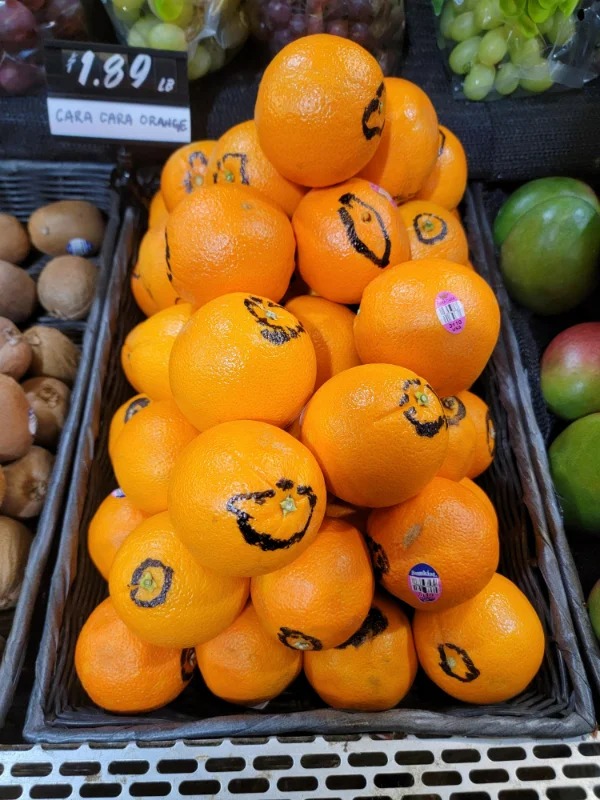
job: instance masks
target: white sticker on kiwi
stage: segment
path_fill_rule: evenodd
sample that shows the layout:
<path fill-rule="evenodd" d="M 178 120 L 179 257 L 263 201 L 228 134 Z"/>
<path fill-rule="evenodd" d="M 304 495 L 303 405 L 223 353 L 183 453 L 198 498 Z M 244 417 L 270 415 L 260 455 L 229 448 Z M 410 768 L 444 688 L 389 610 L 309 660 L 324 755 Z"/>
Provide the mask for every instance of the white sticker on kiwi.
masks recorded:
<path fill-rule="evenodd" d="M 37 431 L 38 423 L 37 417 L 33 409 L 29 408 L 28 413 L 28 426 L 30 434 L 34 437 Z"/>
<path fill-rule="evenodd" d="M 82 238 L 73 238 L 67 243 L 66 248 L 68 254 L 78 256 L 87 256 L 93 253 L 94 249 L 94 245 L 90 242 Z"/>

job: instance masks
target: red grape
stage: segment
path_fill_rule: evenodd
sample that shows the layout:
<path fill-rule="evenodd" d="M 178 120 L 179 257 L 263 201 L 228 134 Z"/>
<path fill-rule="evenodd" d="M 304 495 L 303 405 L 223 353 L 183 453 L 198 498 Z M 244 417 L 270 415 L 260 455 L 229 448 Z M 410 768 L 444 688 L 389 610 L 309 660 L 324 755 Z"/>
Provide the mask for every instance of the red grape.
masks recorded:
<path fill-rule="evenodd" d="M 34 36 L 36 27 L 36 21 L 34 16 L 30 10 L 18 0 L 0 0 L 0 41 L 16 42 L 23 41 Z"/>

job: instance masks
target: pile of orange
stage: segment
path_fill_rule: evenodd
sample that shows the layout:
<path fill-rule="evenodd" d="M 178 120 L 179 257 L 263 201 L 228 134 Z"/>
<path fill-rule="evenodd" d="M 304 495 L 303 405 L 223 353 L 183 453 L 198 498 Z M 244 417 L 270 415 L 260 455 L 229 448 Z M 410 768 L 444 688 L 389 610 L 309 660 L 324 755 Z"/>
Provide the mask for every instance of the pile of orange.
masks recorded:
<path fill-rule="evenodd" d="M 89 529 L 89 554 L 108 583 L 110 597 L 93 612 L 81 631 L 75 657 L 78 676 L 93 702 L 116 713 L 144 712 L 167 703 L 183 690 L 197 668 L 210 691 L 229 702 L 260 708 L 287 688 L 302 671 L 325 703 L 336 708 L 376 711 L 394 707 L 410 691 L 419 663 L 432 680 L 453 697 L 475 703 L 499 702 L 515 696 L 533 680 L 542 660 L 545 636 L 535 610 L 517 587 L 498 573 L 499 535 L 495 508 L 474 479 L 494 460 L 495 430 L 487 404 L 470 390 L 488 362 L 499 333 L 500 315 L 494 292 L 469 264 L 467 239 L 456 210 L 466 186 L 466 157 L 458 139 L 439 123 L 428 96 L 412 82 L 383 76 L 375 60 L 355 43 L 329 34 L 299 38 L 274 57 L 260 84 L 254 119 L 231 128 L 217 141 L 196 142 L 175 152 L 166 163 L 131 281 L 133 293 L 147 319 L 129 332 L 120 355 L 133 398 L 115 411 L 108 450 L 119 487 L 100 505 Z"/>

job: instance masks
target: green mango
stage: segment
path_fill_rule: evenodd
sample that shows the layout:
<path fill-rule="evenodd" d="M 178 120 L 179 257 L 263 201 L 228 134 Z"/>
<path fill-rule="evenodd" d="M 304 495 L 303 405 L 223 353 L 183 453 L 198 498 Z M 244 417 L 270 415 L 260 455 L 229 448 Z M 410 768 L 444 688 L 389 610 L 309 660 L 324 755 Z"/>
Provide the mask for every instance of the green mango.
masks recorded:
<path fill-rule="evenodd" d="M 567 196 L 578 197 L 587 202 L 600 214 L 600 202 L 594 192 L 587 184 L 575 179 L 564 177 L 551 177 L 534 180 L 523 185 L 512 194 L 501 208 L 494 223 L 494 239 L 497 246 L 501 246 L 517 221 L 526 213 L 540 203 L 550 199 Z"/>
<path fill-rule="evenodd" d="M 592 292 L 598 279 L 598 262 L 600 255 L 600 214 L 591 203 L 576 195 L 556 197 L 539 202 L 515 220 L 503 242 L 500 252 L 500 266 L 508 292 L 525 307 L 541 315 L 559 314 L 574 308 Z"/>

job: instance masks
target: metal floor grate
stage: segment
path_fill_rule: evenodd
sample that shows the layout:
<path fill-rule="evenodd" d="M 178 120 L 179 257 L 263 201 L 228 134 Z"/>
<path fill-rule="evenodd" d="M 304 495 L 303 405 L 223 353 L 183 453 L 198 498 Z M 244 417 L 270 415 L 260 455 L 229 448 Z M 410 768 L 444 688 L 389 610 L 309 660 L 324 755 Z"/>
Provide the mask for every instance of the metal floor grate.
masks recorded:
<path fill-rule="evenodd" d="M 409 737 L 398 739 L 383 735 L 348 737 L 293 737 L 164 742 L 143 746 L 134 744 L 107 746 L 28 746 L 0 749 L 0 800 L 19 798 L 131 798 L 178 797 L 274 800 L 383 800 L 543 800 L 586 800 L 600 797 L 600 739 L 592 736 L 563 741 L 436 739 Z"/>

